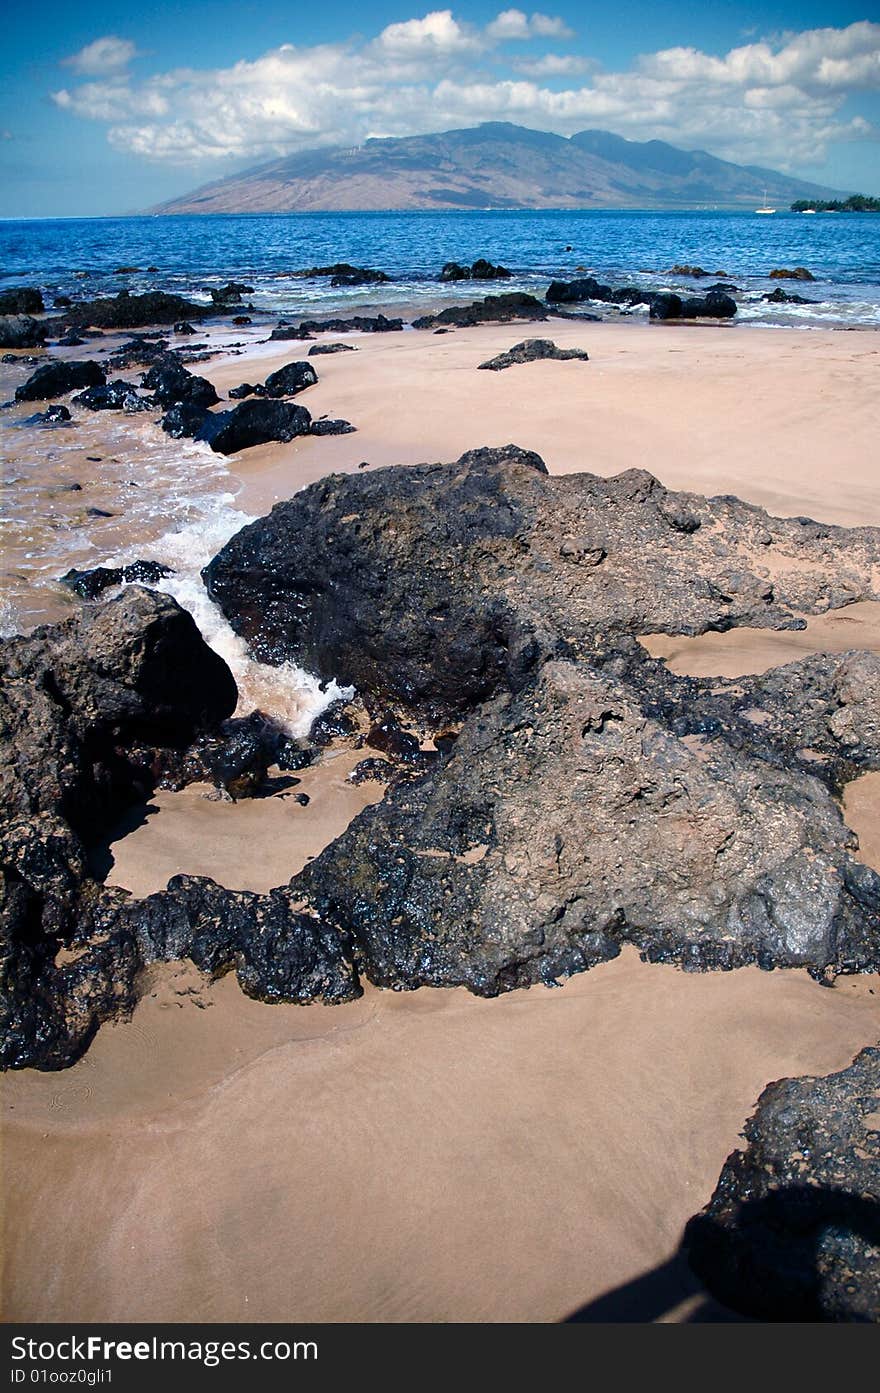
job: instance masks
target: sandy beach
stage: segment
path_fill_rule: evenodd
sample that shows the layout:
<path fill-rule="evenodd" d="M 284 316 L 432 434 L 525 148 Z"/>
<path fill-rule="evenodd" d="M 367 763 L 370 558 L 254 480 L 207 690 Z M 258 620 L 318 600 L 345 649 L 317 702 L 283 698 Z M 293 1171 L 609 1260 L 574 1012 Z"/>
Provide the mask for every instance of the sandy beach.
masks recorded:
<path fill-rule="evenodd" d="M 675 1255 L 685 1221 L 705 1203 L 764 1085 L 781 1076 L 837 1070 L 880 1034 L 880 978 L 843 978 L 829 991 L 799 971 L 694 974 L 645 963 L 628 947 L 619 958 L 564 984 L 481 1001 L 460 990 L 393 995 L 371 987 L 350 1006 L 267 1007 L 244 997 L 232 976 L 210 985 L 190 967 L 153 968 L 132 1021 L 104 1027 L 82 1062 L 59 1074 L 9 1074 L 2 1083 L 5 1320 L 555 1321 L 664 1265 Z M 848 525 L 880 525 L 876 464 L 880 339 L 875 333 L 557 322 L 345 338 L 359 351 L 314 358 L 321 381 L 299 398 L 313 414 L 350 419 L 357 433 L 255 448 L 228 462 L 237 508 L 254 515 L 329 472 L 455 458 L 468 448 L 512 442 L 541 453 L 551 473 L 647 469 L 671 488 L 735 495 L 775 512 Z M 158 796 L 112 844 L 109 882 L 145 896 L 180 871 L 212 876 L 229 888 L 263 890 L 284 883 L 383 791 L 346 782 L 354 760 L 343 753 L 298 776 L 307 807 L 285 792 L 241 804 L 206 801 L 203 787 Z M 880 603 L 861 602 L 785 632 L 735 630 L 688 640 L 654 635 L 644 644 L 676 672 L 737 677 L 822 651 L 880 650 Z M 220 392 L 305 355 L 308 344 L 281 343 L 202 366 Z M 880 775 L 867 775 L 848 788 L 844 807 L 867 862 L 880 870 Z M 588 350 L 590 362 L 537 362 L 496 373 L 477 365 L 529 336 Z M 714 1309 L 676 1268 L 656 1319 L 685 1320 Z"/>

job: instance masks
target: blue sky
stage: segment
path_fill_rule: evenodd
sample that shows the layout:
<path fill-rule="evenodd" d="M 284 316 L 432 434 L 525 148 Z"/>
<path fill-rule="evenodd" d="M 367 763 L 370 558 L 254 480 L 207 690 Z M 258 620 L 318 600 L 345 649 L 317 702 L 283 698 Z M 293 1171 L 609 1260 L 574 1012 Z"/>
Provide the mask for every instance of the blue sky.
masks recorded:
<path fill-rule="evenodd" d="M 499 119 L 566 134 L 593 126 L 639 140 L 658 138 L 744 163 L 761 163 L 838 187 L 880 194 L 880 13 L 865 6 L 806 1 L 760 5 L 618 0 L 618 4 L 548 3 L 543 10 L 467 2 L 449 9 L 409 3 L 262 3 L 258 8 L 223 2 L 129 4 L 122 0 L 74 6 L 47 1 L 35 13 L 20 5 L 8 8 L 0 66 L 0 216 L 106 214 L 133 211 L 282 153 L 322 144 L 356 144 L 371 135 L 403 135 Z"/>

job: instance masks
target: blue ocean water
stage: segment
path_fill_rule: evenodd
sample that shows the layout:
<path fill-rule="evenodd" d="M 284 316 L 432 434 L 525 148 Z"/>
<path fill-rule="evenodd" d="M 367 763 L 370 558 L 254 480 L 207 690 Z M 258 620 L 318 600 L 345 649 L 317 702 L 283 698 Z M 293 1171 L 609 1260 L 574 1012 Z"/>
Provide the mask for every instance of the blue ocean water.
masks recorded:
<path fill-rule="evenodd" d="M 552 210 L 245 215 L 0 221 L 0 288 L 24 282 L 41 286 L 49 302 L 58 293 L 83 298 L 129 289 L 163 288 L 207 300 L 210 287 L 233 277 L 254 286 L 255 308 L 286 315 L 372 307 L 411 308 L 437 300 L 470 299 L 467 285 L 451 289 L 436 279 L 446 260 L 469 262 L 482 255 L 509 267 L 516 275 L 506 286 L 543 293 L 549 278 L 589 273 L 613 283 L 695 288 L 667 274 L 676 263 L 699 264 L 712 273 L 722 272 L 743 290 L 738 319 L 761 324 L 880 324 L 880 216 L 870 214 L 760 215 L 744 212 L 556 211 Z M 377 267 L 393 278 L 389 286 L 332 291 L 327 283 L 290 279 L 293 270 L 338 261 Z M 794 286 L 815 303 L 807 306 L 768 306 L 759 298 L 778 283 L 767 279 L 770 269 L 805 265 L 814 275 L 816 284 Z M 139 273 L 115 274 L 125 264 L 144 268 Z"/>

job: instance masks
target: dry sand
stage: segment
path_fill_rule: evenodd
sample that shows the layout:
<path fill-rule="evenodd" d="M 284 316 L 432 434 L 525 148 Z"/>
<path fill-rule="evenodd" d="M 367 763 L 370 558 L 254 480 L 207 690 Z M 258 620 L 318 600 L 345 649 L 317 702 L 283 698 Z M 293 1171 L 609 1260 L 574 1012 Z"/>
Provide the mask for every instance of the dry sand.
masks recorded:
<path fill-rule="evenodd" d="M 668 1262 L 687 1218 L 704 1203 L 763 1085 L 785 1074 L 836 1070 L 878 1035 L 878 980 L 847 980 L 825 991 L 800 972 L 691 975 L 642 963 L 630 952 L 566 985 L 481 1002 L 458 990 L 397 996 L 372 989 L 350 1007 L 267 1007 L 244 999 L 232 977 L 208 987 L 190 967 L 155 969 L 133 1021 L 104 1028 L 82 1063 L 60 1075 L 10 1075 L 3 1085 L 6 1319 L 554 1320 Z M 468 447 L 511 441 L 539 450 L 552 470 L 648 468 L 670 486 L 737 494 L 779 512 L 880 525 L 876 476 L 878 337 L 870 334 L 554 323 L 350 339 L 360 352 L 316 359 L 321 382 L 300 399 L 314 412 L 348 417 L 359 433 L 252 451 L 231 463 L 242 482 L 241 506 L 256 512 L 331 469 L 454 457 Z M 277 797 L 239 805 L 207 803 L 197 789 L 153 800 L 160 810 L 114 847 L 110 880 L 146 894 L 179 869 L 209 874 L 234 887 L 261 889 L 283 882 L 380 790 L 347 786 L 343 761 L 301 775 L 310 806 Z M 880 605 L 861 605 L 813 621 L 799 634 L 743 633 L 645 642 L 677 670 L 738 676 L 824 648 L 878 647 Z M 497 374 L 474 371 L 478 361 L 537 334 L 589 349 L 591 363 L 536 363 Z M 847 790 L 847 817 L 861 834 L 863 859 L 880 866 L 880 776 L 869 775 Z M 225 387 L 305 354 L 305 344 L 214 364 L 208 374 Z M 673 1267 L 654 1319 L 684 1319 L 703 1299 Z"/>

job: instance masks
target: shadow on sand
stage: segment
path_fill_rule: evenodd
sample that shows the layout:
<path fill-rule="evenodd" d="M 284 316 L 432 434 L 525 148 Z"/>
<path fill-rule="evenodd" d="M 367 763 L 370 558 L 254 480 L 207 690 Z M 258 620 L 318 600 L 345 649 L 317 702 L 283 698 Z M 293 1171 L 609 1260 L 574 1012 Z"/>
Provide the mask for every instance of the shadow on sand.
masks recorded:
<path fill-rule="evenodd" d="M 666 1317 L 686 1323 L 724 1323 L 750 1321 L 818 1322 L 839 1321 L 861 1323 L 876 1321 L 880 1288 L 880 1264 L 880 1201 L 820 1186 L 791 1186 L 739 1204 L 733 1222 L 723 1222 L 704 1212 L 688 1222 L 681 1244 L 669 1260 L 649 1272 L 598 1297 L 569 1316 L 566 1323 L 645 1323 L 661 1321 Z"/>

